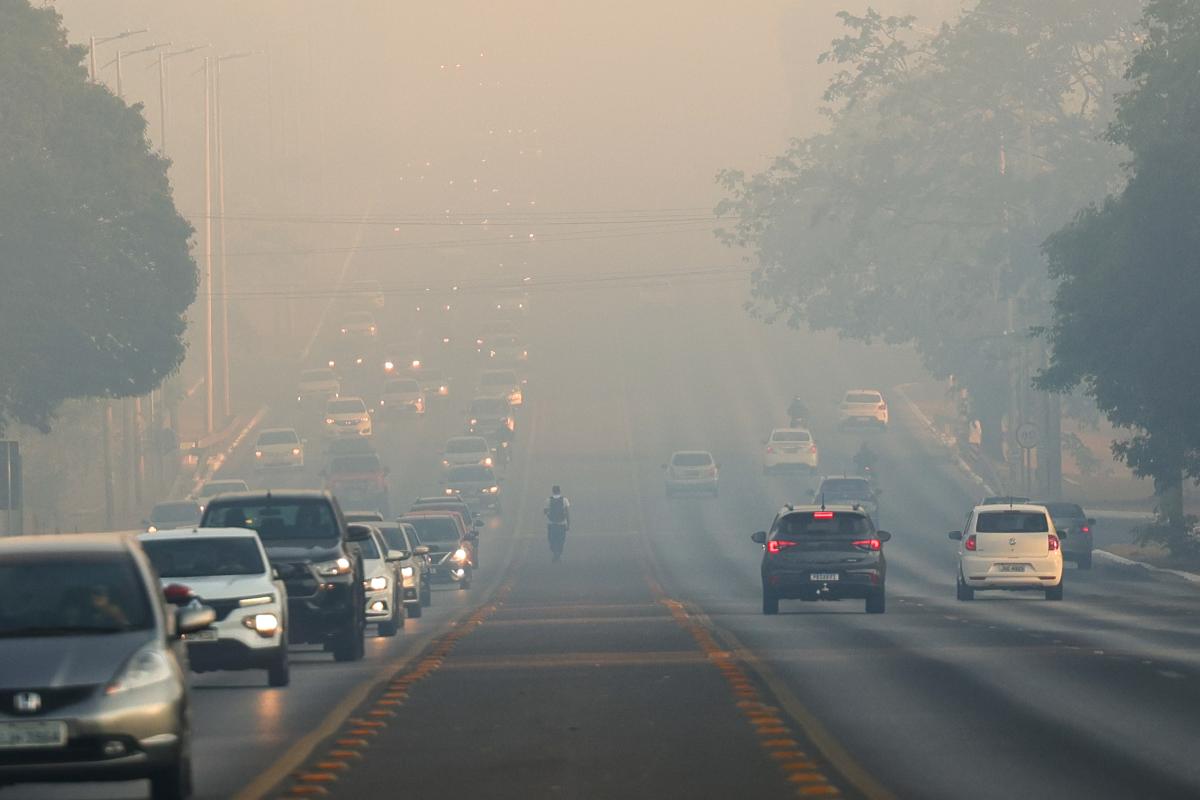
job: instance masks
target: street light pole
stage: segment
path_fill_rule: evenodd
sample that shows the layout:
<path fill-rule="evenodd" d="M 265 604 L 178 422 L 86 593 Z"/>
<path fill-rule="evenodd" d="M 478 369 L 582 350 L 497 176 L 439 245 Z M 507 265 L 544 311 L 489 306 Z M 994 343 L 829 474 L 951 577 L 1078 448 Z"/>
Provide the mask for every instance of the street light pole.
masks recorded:
<path fill-rule="evenodd" d="M 169 87 L 167 61 L 173 58 L 191 53 L 209 47 L 207 43 L 172 52 L 159 51 L 157 60 L 149 66 L 157 66 L 159 75 L 160 130 L 160 150 L 163 156 L 167 156 L 168 148 Z"/>
<path fill-rule="evenodd" d="M 144 33 L 149 33 L 148 27 L 142 29 L 125 31 L 114 35 L 98 38 L 94 34 L 90 36 L 89 61 L 89 78 L 91 82 L 96 83 L 98 72 L 96 61 L 96 49 L 97 45 L 104 44 Z"/>
<path fill-rule="evenodd" d="M 205 253 L 204 281 L 205 287 L 205 351 L 206 433 L 212 433 L 214 429 L 213 347 L 212 224 L 212 183 L 211 160 L 212 143 L 211 118 L 211 57 L 205 56 L 204 63 L 205 108 L 204 136 L 205 144 L 204 166 L 205 202 L 205 223 L 204 227 Z"/>

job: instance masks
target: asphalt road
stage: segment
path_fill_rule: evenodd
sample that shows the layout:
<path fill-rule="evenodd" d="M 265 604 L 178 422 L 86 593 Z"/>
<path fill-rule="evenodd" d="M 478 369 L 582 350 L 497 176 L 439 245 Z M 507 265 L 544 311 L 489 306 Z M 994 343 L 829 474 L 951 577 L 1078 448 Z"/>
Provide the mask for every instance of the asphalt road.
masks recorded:
<path fill-rule="evenodd" d="M 1195 759 L 1200 593 L 1182 580 L 1098 564 L 1091 572 L 1068 571 L 1064 602 L 1048 603 L 1034 595 L 982 593 L 973 604 L 953 599 L 954 547 L 944 533 L 958 526 L 978 491 L 925 437 L 901 403 L 892 400 L 893 429 L 868 438 L 880 455 L 881 526 L 890 530 L 887 615 L 866 616 L 860 602 L 812 604 L 786 600 L 778 617 L 760 615 L 759 548 L 748 540 L 786 501 L 804 501 L 812 476 L 763 476 L 759 444 L 797 391 L 809 397 L 825 472 L 841 472 L 865 436 L 839 435 L 832 425 L 834 402 L 847 387 L 888 387 L 911 380 L 916 367 L 909 356 L 762 326 L 740 314 L 740 288 L 682 287 L 668 297 L 612 293 L 547 297 L 529 323 L 534 361 L 529 407 L 521 412 L 516 459 L 505 480 L 506 517 L 485 532 L 489 564 L 470 591 L 440 590 L 427 614 L 394 640 L 373 640 L 361 665 L 334 664 L 325 654 L 298 655 L 291 688 L 262 689 L 260 672 L 196 678 L 197 777 L 200 796 L 214 798 L 318 787 L 330 796 L 565 797 L 851 796 L 894 797 L 1194 797 L 1200 795 L 1200 763 Z M 454 409 L 385 434 L 395 507 L 435 486 L 438 445 L 460 423 Z M 665 498 L 660 465 L 673 449 L 712 449 L 723 471 L 719 498 Z M 572 501 L 573 526 L 563 564 L 550 564 L 540 510 L 552 482 L 561 482 Z M 138 785 L 97 788 L 27 787 L 0 793 L 0 797 L 141 797 Z M 243 453 L 226 472 L 245 470 Z M 312 464 L 300 482 L 316 482 Z"/>

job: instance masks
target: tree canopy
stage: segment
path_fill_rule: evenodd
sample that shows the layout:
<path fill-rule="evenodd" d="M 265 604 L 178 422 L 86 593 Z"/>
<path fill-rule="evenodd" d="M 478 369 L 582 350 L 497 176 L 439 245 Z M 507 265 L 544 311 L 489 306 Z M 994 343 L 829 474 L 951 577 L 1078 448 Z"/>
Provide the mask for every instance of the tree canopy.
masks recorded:
<path fill-rule="evenodd" d="M 151 151 L 140 106 L 130 107 L 101 86 L 90 83 L 82 66 L 85 50 L 68 44 L 59 16 L 52 8 L 33 8 L 27 0 L 0 0 L 0 417 L 0 425 L 15 420 L 47 429 L 59 404 L 67 398 L 136 396 L 151 390 L 179 366 L 184 354 L 184 313 L 196 296 L 197 270 L 188 249 L 192 228 L 174 208 L 165 161 Z"/>

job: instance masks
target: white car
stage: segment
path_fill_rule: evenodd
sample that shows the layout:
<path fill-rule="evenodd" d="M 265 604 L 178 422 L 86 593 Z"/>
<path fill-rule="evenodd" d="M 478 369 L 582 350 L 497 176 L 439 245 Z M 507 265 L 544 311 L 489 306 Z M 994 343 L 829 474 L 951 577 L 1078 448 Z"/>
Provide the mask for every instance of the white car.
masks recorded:
<path fill-rule="evenodd" d="M 372 337 L 376 335 L 378 330 L 375 318 L 370 312 L 362 311 L 355 311 L 347 314 L 342 320 L 339 327 L 339 331 L 342 336 Z"/>
<path fill-rule="evenodd" d="M 412 378 L 395 378 L 387 381 L 382 390 L 380 402 L 380 411 L 388 416 L 421 415 L 425 414 L 425 402 L 424 393 L 416 380 Z"/>
<path fill-rule="evenodd" d="M 849 427 L 858 425 L 877 426 L 886 430 L 889 423 L 889 413 L 887 404 L 879 390 L 867 389 L 856 389 L 847 391 L 839 407 L 839 421 L 842 427 Z"/>
<path fill-rule="evenodd" d="M 457 436 L 447 440 L 442 456 L 441 463 L 444 470 L 448 470 L 456 466 L 475 465 L 490 467 L 494 466 L 494 458 L 490 444 L 486 438 L 481 436 Z"/>
<path fill-rule="evenodd" d="M 972 600 L 977 590 L 1027 590 L 1044 591 L 1046 600 L 1061 600 L 1063 596 L 1063 562 L 1062 545 L 1051 516 L 1045 506 L 1030 504 L 976 506 L 969 515 L 963 530 L 949 533 L 949 539 L 959 542 L 959 568 L 956 582 L 958 600 Z"/>
<path fill-rule="evenodd" d="M 337 397 L 341 389 L 340 382 L 335 372 L 329 368 L 315 368 L 302 371 L 297 389 L 297 402 L 301 404 L 308 402 L 318 402 L 322 405 L 329 400 Z"/>
<path fill-rule="evenodd" d="M 207 505 L 210 500 L 220 494 L 249 491 L 249 487 L 246 481 L 238 479 L 217 479 L 204 482 L 195 495 L 195 499 L 203 506 Z"/>
<path fill-rule="evenodd" d="M 361 397 L 349 397 L 332 400 L 326 404 L 323 429 L 326 437 L 333 440 L 345 438 L 371 436 L 373 431 L 372 420 L 365 403 Z"/>
<path fill-rule="evenodd" d="M 403 591 L 403 599 L 408 617 L 417 618 L 422 616 L 424 607 L 432 605 L 432 593 L 429 578 L 429 565 L 426 557 L 430 551 L 428 547 L 420 544 L 413 526 L 407 523 L 393 522 L 372 523 L 379 530 L 388 546 L 388 559 L 393 561 L 400 574 Z"/>
<path fill-rule="evenodd" d="M 717 496 L 719 484 L 719 466 L 715 461 L 711 453 L 707 451 L 675 451 L 667 464 L 662 465 L 666 472 L 665 485 L 666 495 L 670 496 L 680 492 L 702 492 Z"/>
<path fill-rule="evenodd" d="M 377 624 L 377 631 L 380 637 L 392 637 L 404 626 L 405 610 L 403 599 L 403 590 L 400 584 L 398 570 L 387 557 L 388 546 L 381 533 L 369 523 L 354 523 L 350 527 L 365 527 L 370 531 L 370 537 L 359 542 L 363 560 L 363 578 L 366 606 L 366 622 Z"/>
<path fill-rule="evenodd" d="M 301 469 L 304 465 L 304 443 L 293 428 L 272 428 L 262 430 L 257 437 L 254 449 L 256 469 L 283 468 Z"/>
<path fill-rule="evenodd" d="M 818 448 L 809 430 L 802 428 L 778 428 L 773 430 L 765 444 L 764 457 L 764 472 L 782 468 L 795 467 L 806 467 L 811 470 L 815 470 L 819 462 Z"/>
<path fill-rule="evenodd" d="M 523 381 L 517 376 L 516 372 L 510 369 L 484 371 L 480 376 L 478 390 L 475 396 L 483 398 L 498 398 L 507 399 L 511 406 L 515 407 L 523 405 Z"/>
<path fill-rule="evenodd" d="M 287 594 L 283 582 L 277 579 L 257 534 L 251 530 L 240 528 L 193 528 L 152 534 L 142 534 L 139 538 L 163 585 L 180 584 L 190 588 L 202 604 L 214 608 L 217 621 L 209 628 L 186 635 L 190 665 L 193 671 L 266 669 L 270 687 L 288 686 L 290 675 L 287 644 Z"/>

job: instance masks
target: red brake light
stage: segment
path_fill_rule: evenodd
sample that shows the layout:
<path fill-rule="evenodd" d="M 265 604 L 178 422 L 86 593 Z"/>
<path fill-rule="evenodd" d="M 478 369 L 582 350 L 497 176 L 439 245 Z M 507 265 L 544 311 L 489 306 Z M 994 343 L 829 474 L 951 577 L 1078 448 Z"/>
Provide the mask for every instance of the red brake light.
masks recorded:
<path fill-rule="evenodd" d="M 814 444 L 810 446 L 810 452 L 815 453 L 817 452 L 817 448 L 815 444 Z"/>
<path fill-rule="evenodd" d="M 882 547 L 882 542 L 877 539 L 866 539 L 864 540 L 857 540 L 852 542 L 852 546 L 863 550 L 880 551 Z"/>
<path fill-rule="evenodd" d="M 798 543 L 792 541 L 782 540 L 772 540 L 767 543 L 767 552 L 773 554 L 778 554 L 783 549 L 794 546 Z"/>
<path fill-rule="evenodd" d="M 1080 532 L 1083 533 L 1090 533 L 1090 527 L 1085 525 L 1080 528 Z"/>
<path fill-rule="evenodd" d="M 822 510 L 813 512 L 813 519 L 834 519 L 834 511 L 826 511 Z"/>
<path fill-rule="evenodd" d="M 773 447 L 769 446 L 766 449 L 766 453 L 770 454 L 775 452 Z"/>
<path fill-rule="evenodd" d="M 969 534 L 964 543 L 964 549 L 973 552 L 977 550 L 977 542 L 975 534 Z"/>
<path fill-rule="evenodd" d="M 1051 551 L 1056 551 L 1060 549 L 1060 542 L 1057 536 L 1050 534 L 1048 537 L 1048 549 Z"/>

